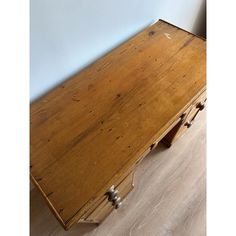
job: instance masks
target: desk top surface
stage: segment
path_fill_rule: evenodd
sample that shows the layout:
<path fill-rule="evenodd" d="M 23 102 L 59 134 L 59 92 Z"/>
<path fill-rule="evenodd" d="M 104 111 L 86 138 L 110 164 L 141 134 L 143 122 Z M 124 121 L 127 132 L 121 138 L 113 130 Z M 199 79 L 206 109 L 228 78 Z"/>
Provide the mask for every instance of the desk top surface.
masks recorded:
<path fill-rule="evenodd" d="M 163 21 L 158 22 L 139 33 L 86 68 L 35 102 L 31 106 L 31 163 L 30 170 L 32 180 L 40 190 L 59 221 L 66 227 L 72 225 L 82 215 L 84 207 L 92 202 L 94 198 L 105 191 L 124 171 L 133 166 L 150 144 L 157 139 L 171 123 L 179 116 L 181 112 L 191 101 L 198 94 L 205 89 L 206 41 Z"/>

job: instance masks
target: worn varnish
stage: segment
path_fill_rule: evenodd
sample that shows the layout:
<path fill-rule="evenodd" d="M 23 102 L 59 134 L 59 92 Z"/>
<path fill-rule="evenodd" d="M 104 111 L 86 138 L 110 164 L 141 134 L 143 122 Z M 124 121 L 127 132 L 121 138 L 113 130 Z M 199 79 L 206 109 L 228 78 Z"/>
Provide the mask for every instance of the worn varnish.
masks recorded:
<path fill-rule="evenodd" d="M 43 201 L 37 189 L 31 190 L 30 223 L 30 234 L 33 236 L 120 236 L 206 236 L 206 210 L 205 175 L 206 170 L 205 166 L 206 158 L 206 113 L 204 109 L 196 119 L 192 127 L 180 138 L 176 142 L 170 149 L 167 148 L 160 143 L 157 148 L 150 153 L 140 164 L 136 169 L 134 177 L 134 182 L 135 188 L 124 201 L 122 208 L 117 211 L 113 211 L 98 227 L 94 224 L 78 224 L 74 226 L 68 231 L 64 231 L 55 219 Z"/>
<path fill-rule="evenodd" d="M 158 21 L 157 23 L 149 27 L 103 57 L 35 102 L 31 106 L 31 179 L 40 190 L 59 222 L 67 229 L 79 220 L 94 203 L 95 199 L 101 196 L 127 172 L 132 169 L 152 143 L 158 141 L 167 130 L 205 89 L 205 50 L 206 44 L 204 40 L 163 21 Z"/>

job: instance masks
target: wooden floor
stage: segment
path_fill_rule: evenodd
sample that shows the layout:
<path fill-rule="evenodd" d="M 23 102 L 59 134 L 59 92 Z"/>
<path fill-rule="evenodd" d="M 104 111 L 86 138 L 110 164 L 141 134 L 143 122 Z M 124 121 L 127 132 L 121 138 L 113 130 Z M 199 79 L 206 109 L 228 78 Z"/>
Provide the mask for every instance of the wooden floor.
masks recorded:
<path fill-rule="evenodd" d="M 146 157 L 137 169 L 134 182 L 135 188 L 130 194 L 124 202 L 123 206 L 117 211 L 115 211 L 99 226 L 91 224 L 79 224 L 73 227 L 67 232 L 63 230 L 48 208 L 37 190 L 33 189 L 31 192 L 31 225 L 30 230 L 32 236 L 64 235 L 69 236 L 146 236 L 201 236 L 206 234 L 206 203 L 205 178 L 206 170 L 205 165 L 206 153 L 206 146 L 205 111 L 200 113 L 192 127 L 169 149 L 161 145 Z"/>

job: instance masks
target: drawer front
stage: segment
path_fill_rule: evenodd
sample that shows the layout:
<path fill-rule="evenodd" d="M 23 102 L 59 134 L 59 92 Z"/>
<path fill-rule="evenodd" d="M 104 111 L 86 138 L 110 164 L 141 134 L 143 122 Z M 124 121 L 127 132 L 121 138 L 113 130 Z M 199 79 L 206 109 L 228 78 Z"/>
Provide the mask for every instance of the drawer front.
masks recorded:
<path fill-rule="evenodd" d="M 205 105 L 206 97 L 206 92 L 204 91 L 192 104 L 187 110 L 183 113 L 182 118 L 176 125 L 173 129 L 170 130 L 167 134 L 162 140 L 162 142 L 168 146 L 171 146 L 179 137 L 183 135 L 186 130 L 191 127 L 197 115 L 200 111 L 204 109 Z"/>
<path fill-rule="evenodd" d="M 79 221 L 79 222 L 90 223 L 101 223 L 116 207 L 110 198 L 110 201 L 108 195 L 104 195 L 102 199 L 100 204 L 88 215 Z M 115 190 L 118 190 L 117 197 L 120 197 L 121 201 L 120 200 L 121 204 L 123 200 L 126 196 L 133 188 L 133 178 L 134 172 L 131 172 L 120 184 L 115 187 Z"/>
<path fill-rule="evenodd" d="M 186 118 L 185 122 L 184 123 L 185 128 L 187 128 L 191 127 L 192 124 L 196 117 L 199 112 L 205 108 L 206 94 L 205 92 L 201 94 L 198 99 L 196 99 L 191 107 L 191 109 L 189 113 Z"/>

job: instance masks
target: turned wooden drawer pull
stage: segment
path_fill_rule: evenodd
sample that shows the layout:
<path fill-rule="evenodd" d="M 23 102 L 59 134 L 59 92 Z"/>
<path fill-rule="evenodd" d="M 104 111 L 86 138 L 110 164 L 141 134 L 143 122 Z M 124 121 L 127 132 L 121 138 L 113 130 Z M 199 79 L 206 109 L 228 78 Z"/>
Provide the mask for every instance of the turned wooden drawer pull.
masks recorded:
<path fill-rule="evenodd" d="M 112 202 L 112 205 L 116 207 L 114 208 L 117 209 L 122 205 L 122 201 L 118 194 L 120 192 L 116 189 L 115 189 L 114 185 L 112 186 L 111 187 L 106 194 L 108 197 L 108 201 Z"/>

